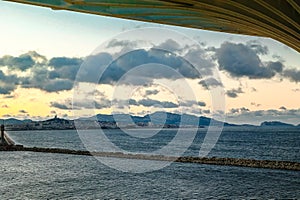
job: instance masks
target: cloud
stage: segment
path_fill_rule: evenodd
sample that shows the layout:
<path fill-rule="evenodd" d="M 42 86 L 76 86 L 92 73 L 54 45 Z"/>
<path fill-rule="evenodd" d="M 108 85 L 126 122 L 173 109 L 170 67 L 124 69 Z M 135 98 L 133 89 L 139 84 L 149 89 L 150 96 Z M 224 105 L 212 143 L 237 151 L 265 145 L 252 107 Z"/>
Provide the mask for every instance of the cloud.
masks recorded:
<path fill-rule="evenodd" d="M 0 65 L 3 66 L 8 66 L 9 69 L 14 69 L 22 71 L 24 71 L 32 67 L 35 63 L 34 59 L 31 57 L 30 52 L 21 55 L 17 57 L 15 57 L 7 55 L 0 58 Z"/>
<path fill-rule="evenodd" d="M 51 80 L 43 84 L 42 87 L 39 88 L 42 89 L 48 92 L 54 92 L 66 90 L 69 90 L 73 88 L 73 82 L 69 80 L 65 80 L 61 79 L 62 80 Z"/>
<path fill-rule="evenodd" d="M 128 103 L 130 104 L 128 105 L 134 105 L 138 106 L 139 105 L 137 101 L 133 99 L 129 99 Z"/>
<path fill-rule="evenodd" d="M 178 105 L 172 102 L 166 101 L 162 101 L 151 99 L 142 99 L 138 101 L 134 100 L 135 99 L 130 99 L 129 101 L 129 105 L 133 105 L 137 106 L 141 105 L 145 107 L 154 107 L 171 108 L 176 108 L 180 105 Z"/>
<path fill-rule="evenodd" d="M 255 45 L 246 45 L 241 43 L 237 44 L 228 42 L 226 42 L 222 44 L 220 48 L 216 49 L 215 55 L 220 69 L 226 71 L 233 77 L 247 77 L 255 79 L 271 78 L 279 71 L 283 69 L 283 64 L 279 62 L 269 62 L 266 64 L 262 63 L 258 55 L 259 54 L 264 54 L 267 52 L 259 46 Z"/>
<path fill-rule="evenodd" d="M 71 110 L 72 108 L 70 104 L 68 104 L 68 105 L 56 102 L 50 102 L 50 106 L 53 107 L 64 110 Z"/>
<path fill-rule="evenodd" d="M 24 113 L 24 114 L 28 112 L 24 110 L 19 110 L 19 113 Z"/>
<path fill-rule="evenodd" d="M 283 76 L 286 77 L 292 81 L 298 83 L 300 80 L 300 70 L 298 70 L 294 68 L 295 69 L 287 69 L 283 71 Z"/>
<path fill-rule="evenodd" d="M 43 90 L 47 92 L 56 92 L 66 90 L 71 90 L 73 87 L 73 81 L 71 77 L 64 76 L 64 74 L 59 72 L 59 70 L 64 69 L 65 69 L 66 73 L 71 73 L 72 73 L 72 69 L 70 66 L 69 72 L 66 71 L 69 71 L 65 68 L 60 68 L 55 72 L 57 76 L 53 76 L 53 70 L 50 70 L 45 67 L 37 66 L 31 69 L 31 74 L 29 77 L 21 78 L 22 86 L 22 87 L 27 88 L 37 88 Z"/>
<path fill-rule="evenodd" d="M 5 95 L 4 98 L 9 99 L 17 97 L 14 95 Z"/>
<path fill-rule="evenodd" d="M 0 69 L 0 94 L 9 94 L 16 89 L 17 84 L 19 84 L 19 80 L 17 76 L 15 75 L 5 75 Z"/>
<path fill-rule="evenodd" d="M 49 60 L 48 66 L 51 66 L 55 68 L 55 69 L 60 68 L 66 66 L 70 67 L 71 66 L 80 66 L 82 64 L 83 60 L 80 58 L 76 58 L 60 57 L 54 57 Z"/>
<path fill-rule="evenodd" d="M 282 106 L 278 109 L 283 110 L 287 110 L 287 108 L 283 106 Z"/>
<path fill-rule="evenodd" d="M 226 94 L 228 97 L 234 98 L 238 97 L 238 94 L 245 93 L 241 90 L 243 89 L 239 87 L 238 89 L 232 89 L 227 91 Z"/>
<path fill-rule="evenodd" d="M 111 106 L 111 102 L 108 99 L 102 98 L 98 100 L 94 100 L 92 97 L 91 99 L 87 98 L 88 99 L 81 99 L 83 100 L 75 99 L 77 100 L 72 102 L 72 100 L 70 99 L 66 99 L 62 102 L 50 102 L 50 106 L 53 107 L 64 110 L 71 110 L 92 109 L 100 109 L 107 108 Z M 72 104 L 73 102 L 73 106 Z"/>
<path fill-rule="evenodd" d="M 227 119 L 232 122 L 234 123 L 238 122 L 239 123 L 243 123 L 247 120 L 247 123 L 259 124 L 264 121 L 279 121 L 296 124 L 299 124 L 300 113 L 300 109 L 285 109 L 287 110 L 281 109 L 278 110 L 274 109 L 264 110 L 248 111 L 244 112 L 239 109 L 241 108 L 234 108 L 236 109 L 231 109 L 231 110 L 227 115 Z"/>
<path fill-rule="evenodd" d="M 208 51 L 201 48 L 188 47 L 188 51 L 185 56 L 184 56 L 186 60 L 194 65 L 197 70 L 199 74 L 199 77 L 203 77 L 213 75 L 213 70 L 215 69 L 215 65 L 216 66 L 212 56 L 209 53 L 208 55 Z"/>
<path fill-rule="evenodd" d="M 257 89 L 253 87 L 251 87 L 251 92 L 257 92 Z"/>
<path fill-rule="evenodd" d="M 176 41 L 169 39 L 150 49 L 142 49 L 134 50 L 120 56 L 122 49 L 118 52 L 112 53 L 104 52 L 88 56 L 85 58 L 54 57 L 48 60 L 47 58 L 33 51 L 28 52 L 19 56 L 3 56 L 0 60 L 0 66 L 7 66 L 12 71 L 26 71 L 26 76 L 12 75 L 6 75 L 0 70 L 0 94 L 9 94 L 19 86 L 26 88 L 37 88 L 49 92 L 57 92 L 72 89 L 74 81 L 107 84 L 114 84 L 122 78 L 126 74 L 137 66 L 146 65 L 141 72 L 135 74 L 123 83 L 135 85 L 140 84 L 149 84 L 155 79 L 165 78 L 173 80 L 183 78 L 195 79 L 200 77 L 199 70 L 209 70 L 214 65 L 212 60 L 205 50 L 198 48 L 192 48 L 181 57 L 171 52 L 177 50 L 183 52 L 184 48 L 180 49 L 180 45 Z M 135 49 L 134 48 L 143 41 L 113 40 L 108 43 L 107 48 L 113 48 L 118 47 Z M 183 56 L 193 59 L 199 64 L 198 70 L 188 61 Z M 168 51 L 160 49 L 154 49 L 159 48 L 168 49 Z M 167 66 L 167 69 L 163 67 L 161 66 Z"/>
<path fill-rule="evenodd" d="M 258 54 L 265 55 L 267 55 L 269 52 L 268 47 L 266 46 L 261 45 L 261 43 L 259 41 L 255 40 L 251 40 L 247 42 L 246 45 Z"/>
<path fill-rule="evenodd" d="M 197 102 L 198 105 L 202 107 L 205 107 L 206 105 L 206 103 L 201 101 Z"/>
<path fill-rule="evenodd" d="M 258 107 L 262 105 L 254 102 L 251 102 L 251 105 Z"/>
<path fill-rule="evenodd" d="M 251 111 L 247 108 L 243 107 L 239 108 L 232 108 L 230 111 L 231 114 L 244 113 L 249 112 Z"/>
<path fill-rule="evenodd" d="M 0 94 L 9 94 L 17 88 L 13 85 L 9 84 L 2 84 L 0 81 Z"/>
<path fill-rule="evenodd" d="M 106 47 L 109 48 L 120 47 L 125 48 L 123 47 L 128 47 L 133 48 L 137 46 L 139 41 L 122 40 L 121 40 L 114 39 L 112 40 L 108 43 Z"/>
<path fill-rule="evenodd" d="M 204 107 L 206 106 L 206 103 L 202 101 L 186 100 L 188 101 L 182 102 L 181 101 L 180 106 L 189 107 L 191 107 L 195 105 L 197 106 Z"/>
<path fill-rule="evenodd" d="M 284 66 L 281 62 L 277 61 L 275 62 L 267 62 L 267 65 L 266 66 L 270 68 L 272 70 L 278 73 L 282 72 L 284 67 Z"/>
<path fill-rule="evenodd" d="M 138 49 L 121 56 L 115 60 L 106 68 L 101 77 L 99 83 L 111 84 L 120 80 L 123 75 L 128 75 L 128 72 L 136 67 L 140 66 L 144 66 L 142 70 L 134 72 L 137 74 L 131 74 L 133 75 L 132 79 L 127 82 L 129 84 L 135 84 L 137 77 L 143 80 L 138 82 L 138 83 L 151 81 L 151 80 L 156 79 L 164 78 L 173 80 L 181 78 L 181 77 L 193 79 L 199 78 L 200 76 L 199 72 L 189 63 L 181 57 L 166 51 L 157 49 L 148 49 L 150 50 Z M 101 65 L 99 66 L 103 68 L 105 66 Z M 170 67 L 173 71 L 169 69 Z"/>
<path fill-rule="evenodd" d="M 204 88 L 208 90 L 212 87 L 224 86 L 223 85 L 220 81 L 219 81 L 214 78 L 211 77 L 204 80 L 202 80 L 197 84 L 199 84 Z"/>
<path fill-rule="evenodd" d="M 182 50 L 182 49 L 179 44 L 175 41 L 171 39 L 168 39 L 157 46 L 154 48 L 162 49 L 167 51 L 174 52 Z"/>
<path fill-rule="evenodd" d="M 146 90 L 145 95 L 147 96 L 151 95 L 155 95 L 159 93 L 159 90 L 153 89 L 155 90 Z"/>
<path fill-rule="evenodd" d="M 205 114 L 210 114 L 210 110 L 206 109 L 208 110 L 203 110 L 201 111 Z"/>

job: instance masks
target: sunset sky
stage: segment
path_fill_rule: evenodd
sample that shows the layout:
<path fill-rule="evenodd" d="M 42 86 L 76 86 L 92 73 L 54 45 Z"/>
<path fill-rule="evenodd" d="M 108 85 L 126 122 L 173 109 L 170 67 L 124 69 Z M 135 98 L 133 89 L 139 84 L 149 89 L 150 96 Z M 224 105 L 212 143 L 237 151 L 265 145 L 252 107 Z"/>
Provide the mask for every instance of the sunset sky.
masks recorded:
<path fill-rule="evenodd" d="M 89 116 L 93 114 L 129 113 L 135 115 L 143 115 L 162 110 L 178 113 L 187 113 L 199 116 L 213 116 L 218 112 L 222 113 L 222 94 L 213 95 L 211 91 L 223 92 L 226 121 L 234 123 L 247 123 L 258 124 L 266 120 L 278 120 L 300 125 L 300 53 L 276 41 L 266 38 L 237 35 L 147 23 L 64 11 L 55 11 L 50 9 L 0 1 L 0 12 L 0 118 L 11 118 L 41 120 L 57 116 L 71 119 L 80 116 Z M 108 63 L 109 66 L 100 79 L 94 78 Z M 177 35 L 182 35 L 197 45 L 181 40 Z"/>

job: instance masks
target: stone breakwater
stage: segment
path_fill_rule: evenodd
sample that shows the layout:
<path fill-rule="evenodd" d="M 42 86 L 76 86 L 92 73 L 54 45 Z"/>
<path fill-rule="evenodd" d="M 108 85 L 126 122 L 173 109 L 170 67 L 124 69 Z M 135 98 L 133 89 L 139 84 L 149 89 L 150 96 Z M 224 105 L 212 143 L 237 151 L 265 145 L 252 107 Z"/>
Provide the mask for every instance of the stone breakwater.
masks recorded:
<path fill-rule="evenodd" d="M 28 147 L 26 147 L 19 145 L 8 145 L 6 146 L 0 146 L 0 151 L 27 151 L 49 153 L 57 153 L 66 154 L 81 155 L 92 156 L 109 157 L 129 159 L 140 159 L 149 160 L 177 162 L 188 163 L 208 164 L 215 165 L 240 166 L 239 167 L 265 168 L 274 169 L 289 170 L 300 171 L 300 163 L 296 162 L 288 161 L 259 160 L 252 159 L 232 158 L 222 158 L 210 157 L 212 158 L 206 157 L 176 157 L 159 155 L 137 154 L 125 154 L 121 152 L 92 152 L 79 150 L 75 150 L 55 148 Z"/>

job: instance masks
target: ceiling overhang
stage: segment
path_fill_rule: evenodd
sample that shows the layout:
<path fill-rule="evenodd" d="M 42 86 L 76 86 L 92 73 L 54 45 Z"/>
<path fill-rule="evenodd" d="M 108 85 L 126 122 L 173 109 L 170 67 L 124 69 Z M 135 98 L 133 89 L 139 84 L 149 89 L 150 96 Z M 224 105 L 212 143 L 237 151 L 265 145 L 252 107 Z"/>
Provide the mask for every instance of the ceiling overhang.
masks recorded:
<path fill-rule="evenodd" d="M 7 0 L 9 1 L 47 7 L 57 10 L 66 10 L 128 19 L 165 24 L 215 31 L 238 34 L 267 37 L 272 38 L 283 43 L 300 52 L 300 0 L 184 0 L 124 0 Z"/>

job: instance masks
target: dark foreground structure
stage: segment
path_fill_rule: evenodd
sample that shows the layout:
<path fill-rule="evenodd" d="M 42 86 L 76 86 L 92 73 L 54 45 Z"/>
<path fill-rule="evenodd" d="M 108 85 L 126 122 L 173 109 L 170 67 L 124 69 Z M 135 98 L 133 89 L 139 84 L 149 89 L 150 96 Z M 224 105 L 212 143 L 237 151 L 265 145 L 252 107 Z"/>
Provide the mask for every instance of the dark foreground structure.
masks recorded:
<path fill-rule="evenodd" d="M 51 8 L 54 10 L 66 10 L 85 13 L 121 18 L 142 21 L 179 26 L 188 28 L 192 28 L 231 33 L 267 37 L 272 38 L 283 43 L 300 52 L 300 20 L 299 16 L 300 12 L 300 0 L 257 0 L 253 1 L 241 0 L 165 0 L 157 0 L 153 1 L 145 0 L 134 1 L 126 0 L 116 0 L 112 1 L 106 0 L 101 1 L 93 0 L 6 0 L 15 2 Z"/>
<path fill-rule="evenodd" d="M 5 146 L 0 146 L 0 151 L 27 151 L 49 153 L 57 153 L 79 155 L 94 156 L 107 157 L 129 159 L 141 159 L 145 160 L 168 161 L 172 161 L 186 163 L 192 163 L 205 164 L 218 165 L 237 166 L 241 167 L 264 168 L 275 169 L 300 171 L 300 163 L 296 162 L 286 161 L 259 160 L 250 159 L 232 158 L 218 158 L 214 157 L 210 158 L 202 157 L 204 158 L 196 157 L 176 157 L 156 155 L 136 154 L 126 154 L 119 152 L 93 152 L 85 151 L 54 148 L 27 147 L 20 145 L 7 145 Z"/>

